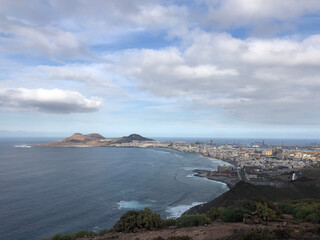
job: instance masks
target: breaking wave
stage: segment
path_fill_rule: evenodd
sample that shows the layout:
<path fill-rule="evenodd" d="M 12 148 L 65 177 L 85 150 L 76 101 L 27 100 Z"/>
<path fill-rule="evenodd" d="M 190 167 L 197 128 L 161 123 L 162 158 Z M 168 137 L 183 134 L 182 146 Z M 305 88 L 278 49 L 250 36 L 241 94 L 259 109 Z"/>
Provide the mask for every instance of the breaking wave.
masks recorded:
<path fill-rule="evenodd" d="M 138 201 L 134 200 L 130 201 L 120 201 L 117 203 L 118 207 L 118 209 L 129 209 L 140 210 L 151 206 L 151 204 L 142 203 Z"/>
<path fill-rule="evenodd" d="M 27 145 L 14 145 L 14 147 L 19 148 L 31 148 L 31 146 Z"/>
<path fill-rule="evenodd" d="M 168 207 L 166 211 L 169 215 L 167 216 L 168 220 L 170 218 L 177 218 L 181 216 L 184 212 L 193 207 L 197 205 L 203 204 L 205 202 L 193 202 L 192 204 L 188 205 L 180 205 L 172 207 Z"/>

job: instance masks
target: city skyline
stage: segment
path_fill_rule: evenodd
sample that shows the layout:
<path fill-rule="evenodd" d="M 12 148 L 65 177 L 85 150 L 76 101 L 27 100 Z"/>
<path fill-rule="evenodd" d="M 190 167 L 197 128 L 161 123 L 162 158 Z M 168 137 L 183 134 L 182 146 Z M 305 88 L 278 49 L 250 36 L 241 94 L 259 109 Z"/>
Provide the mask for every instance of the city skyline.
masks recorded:
<path fill-rule="evenodd" d="M 320 6 L 317 0 L 298 1 L 227 0 L 161 1 L 126 1 L 32 0 L 27 2 L 3 0 L 0 7 L 0 134 L 20 132 L 32 135 L 42 132 L 46 135 L 59 136 L 77 132 L 87 133 L 98 132 L 106 136 L 121 136 L 133 133 L 155 137 L 204 137 L 301 138 L 319 138 L 320 99 Z"/>

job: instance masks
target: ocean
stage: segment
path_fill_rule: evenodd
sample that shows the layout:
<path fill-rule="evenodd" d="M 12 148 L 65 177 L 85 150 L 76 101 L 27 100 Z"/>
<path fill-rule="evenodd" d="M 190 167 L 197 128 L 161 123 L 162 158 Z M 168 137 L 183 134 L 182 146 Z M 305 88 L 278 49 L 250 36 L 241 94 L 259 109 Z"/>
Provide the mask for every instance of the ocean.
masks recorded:
<path fill-rule="evenodd" d="M 226 163 L 216 160 L 189 153 L 183 153 L 166 149 L 150 149 L 105 147 L 83 148 L 32 148 L 25 145 L 58 140 L 54 138 L 0 138 L 0 239 L 26 239 L 35 240 L 53 236 L 57 233 L 71 233 L 82 229 L 86 229 L 97 232 L 103 229 L 112 227 L 123 213 L 131 209 L 142 209 L 147 207 L 158 213 L 164 218 L 177 217 L 192 206 L 211 200 L 228 190 L 225 184 L 193 176 L 193 169 L 217 169 L 217 166 Z"/>

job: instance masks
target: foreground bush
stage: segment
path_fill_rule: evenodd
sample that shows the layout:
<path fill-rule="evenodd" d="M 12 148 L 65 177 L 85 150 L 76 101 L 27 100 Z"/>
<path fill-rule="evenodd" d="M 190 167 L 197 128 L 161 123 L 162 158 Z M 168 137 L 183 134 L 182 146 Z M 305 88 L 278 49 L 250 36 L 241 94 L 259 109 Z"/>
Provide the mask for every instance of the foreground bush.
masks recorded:
<path fill-rule="evenodd" d="M 241 207 L 228 207 L 226 208 L 222 207 L 217 209 L 217 208 L 212 207 L 207 213 L 207 216 L 212 220 L 220 219 L 226 222 L 239 222 L 243 221 L 243 215 L 251 213 L 251 210 Z"/>
<path fill-rule="evenodd" d="M 283 203 L 278 203 L 277 206 L 277 212 L 280 214 L 292 214 L 296 221 L 301 222 L 305 222 L 320 223 L 320 201 L 318 200 L 303 200 L 299 201 L 295 201 Z"/>
<path fill-rule="evenodd" d="M 200 226 L 207 224 L 208 224 L 211 222 L 209 218 L 205 215 L 184 215 L 176 220 L 176 226 L 180 228 L 183 227 Z"/>
<path fill-rule="evenodd" d="M 214 207 L 212 207 L 206 214 L 212 221 L 218 219 L 220 217 L 221 213 L 222 212 L 218 209 Z"/>
<path fill-rule="evenodd" d="M 169 219 L 164 220 L 164 225 L 167 227 L 171 226 L 175 226 L 176 224 L 176 219 L 171 218 Z"/>
<path fill-rule="evenodd" d="M 253 213 L 256 215 L 261 219 L 264 221 L 272 221 L 276 220 L 276 211 L 268 207 L 267 203 L 263 203 L 259 202 L 260 203 L 257 203 L 255 212 Z"/>
<path fill-rule="evenodd" d="M 292 204 L 287 202 L 281 202 L 279 203 L 278 203 L 276 208 L 278 213 L 281 214 L 291 214 L 293 213 L 293 209 L 294 209 Z"/>
<path fill-rule="evenodd" d="M 320 223 L 320 204 L 319 202 L 315 202 L 313 203 L 302 203 L 294 204 L 293 215 L 296 220 L 300 222 L 307 221 L 314 223 Z"/>
<path fill-rule="evenodd" d="M 61 234 L 59 233 L 55 235 L 51 238 L 42 239 L 45 240 L 74 240 L 78 238 L 87 237 L 97 236 L 98 235 L 94 232 L 93 232 L 86 230 L 81 230 L 72 234 L 66 234 L 68 235 Z"/>
<path fill-rule="evenodd" d="M 146 209 L 138 211 L 129 211 L 122 215 L 119 221 L 114 225 L 113 230 L 117 232 L 132 232 L 136 230 L 137 229 L 144 229 L 148 230 L 153 229 L 158 229 L 163 227 L 165 222 L 161 219 L 159 214 L 153 213 L 150 209 Z"/>
<path fill-rule="evenodd" d="M 109 233 L 113 232 L 113 231 L 112 227 L 111 229 L 103 229 L 97 234 L 101 236 Z"/>
<path fill-rule="evenodd" d="M 227 208 L 219 208 L 220 214 L 219 218 L 226 222 L 242 222 L 243 220 L 243 215 L 246 214 L 250 214 L 251 212 L 251 211 L 245 208 L 237 207 L 231 207 Z"/>

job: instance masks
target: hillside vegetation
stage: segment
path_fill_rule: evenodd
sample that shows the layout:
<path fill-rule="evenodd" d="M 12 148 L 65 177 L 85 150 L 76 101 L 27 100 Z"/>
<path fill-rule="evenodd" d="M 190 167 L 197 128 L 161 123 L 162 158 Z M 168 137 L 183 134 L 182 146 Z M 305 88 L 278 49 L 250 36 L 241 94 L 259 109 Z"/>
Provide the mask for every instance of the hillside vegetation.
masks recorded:
<path fill-rule="evenodd" d="M 234 206 L 239 207 L 252 204 L 256 202 L 275 202 L 296 200 L 307 199 L 320 199 L 320 179 L 319 181 L 320 171 L 310 170 L 305 172 L 303 176 L 297 180 L 286 183 L 280 187 L 260 185 L 254 185 L 246 182 L 240 181 L 231 189 L 215 199 L 205 204 L 199 205 L 192 208 L 188 210 L 185 214 L 202 214 L 207 212 L 213 207 L 217 208 L 220 207 L 225 207 Z"/>

